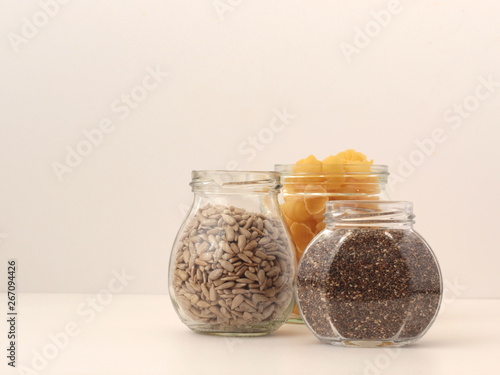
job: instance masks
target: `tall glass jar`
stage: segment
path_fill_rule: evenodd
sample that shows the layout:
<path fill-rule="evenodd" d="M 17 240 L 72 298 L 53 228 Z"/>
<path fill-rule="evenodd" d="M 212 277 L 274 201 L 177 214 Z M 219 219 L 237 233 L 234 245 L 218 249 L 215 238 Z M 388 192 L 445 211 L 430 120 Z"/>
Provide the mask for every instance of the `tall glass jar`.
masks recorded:
<path fill-rule="evenodd" d="M 414 217 L 411 202 L 380 201 L 376 202 L 331 201 L 327 204 L 326 227 L 310 244 L 303 255 L 297 270 L 297 299 L 304 320 L 313 333 L 322 341 L 333 344 L 366 347 L 401 346 L 415 341 L 424 335 L 436 317 L 442 297 L 442 279 L 437 261 L 430 247 L 412 227 Z"/>
<path fill-rule="evenodd" d="M 277 197 L 280 188 L 279 174 L 274 172 L 210 171 L 193 171 L 191 185 L 194 196 L 193 205 L 180 229 L 174 244 L 169 266 L 169 289 L 173 305 L 183 323 L 196 333 L 236 336 L 255 336 L 268 334 L 282 325 L 287 318 L 294 304 L 293 291 L 295 259 L 292 243 L 283 221 Z"/>
<path fill-rule="evenodd" d="M 386 200 L 390 199 L 386 190 L 386 186 L 389 173 L 386 165 L 348 164 L 286 164 L 282 165 L 275 165 L 275 170 L 281 174 L 281 182 L 283 186 L 280 201 L 285 220 L 295 245 L 297 262 L 299 261 L 304 251 L 313 238 L 325 227 L 324 218 L 326 202 L 334 200 Z M 295 323 L 303 323 L 298 307 L 296 305 L 289 318 L 288 322 Z"/>

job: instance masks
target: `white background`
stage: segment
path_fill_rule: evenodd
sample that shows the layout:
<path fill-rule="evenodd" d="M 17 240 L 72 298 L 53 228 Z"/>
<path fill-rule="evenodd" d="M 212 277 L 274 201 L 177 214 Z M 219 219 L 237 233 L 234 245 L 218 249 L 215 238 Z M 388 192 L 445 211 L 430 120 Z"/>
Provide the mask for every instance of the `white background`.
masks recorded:
<path fill-rule="evenodd" d="M 236 168 L 270 171 L 275 163 L 291 163 L 312 153 L 321 158 L 351 147 L 363 152 L 401 178 L 390 191 L 392 198 L 413 201 L 417 218 L 416 229 L 430 242 L 441 264 L 449 298 L 500 298 L 500 231 L 498 227 L 499 192 L 500 84 L 492 85 L 489 91 L 481 81 L 500 82 L 500 4 L 493 0 L 397 1 L 390 6 L 388 1 L 219 1 L 227 7 L 216 9 L 213 1 L 122 1 L 72 0 L 44 17 L 40 3 L 33 1 L 1 0 L 0 13 L 0 277 L 8 258 L 18 258 L 20 290 L 28 292 L 99 292 L 112 277 L 113 270 L 124 270 L 135 277 L 128 287 L 127 293 L 163 293 L 167 291 L 167 269 L 172 242 L 191 198 L 189 183 L 191 169 Z M 58 180 L 52 164 L 65 162 L 69 147 L 74 150 L 86 139 L 82 131 L 96 129 L 102 120 L 111 119 L 113 131 Z M 167 73 L 127 116 L 115 109 L 123 94 L 146 92 L 138 87 L 148 74 L 148 67 Z M 266 130 L 278 110 L 297 116 L 276 132 Z M 444 134 L 425 156 L 416 145 L 440 131 Z M 456 104 L 468 108 L 460 117 L 451 117 Z M 250 146 L 250 137 L 261 136 L 258 146 Z M 362 38 L 360 29 L 373 35 Z M 35 30 L 25 22 L 36 22 Z M 395 10 L 388 20 L 387 9 Z"/>

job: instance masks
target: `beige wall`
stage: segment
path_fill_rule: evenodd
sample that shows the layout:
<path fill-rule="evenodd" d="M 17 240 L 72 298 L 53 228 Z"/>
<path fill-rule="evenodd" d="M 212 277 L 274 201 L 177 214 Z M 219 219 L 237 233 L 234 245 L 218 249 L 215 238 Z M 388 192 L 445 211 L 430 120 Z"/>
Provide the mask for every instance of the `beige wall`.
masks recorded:
<path fill-rule="evenodd" d="M 162 293 L 167 291 L 167 266 L 172 241 L 192 196 L 188 185 L 191 169 L 272 169 L 275 163 L 290 163 L 313 153 L 322 158 L 347 148 L 356 148 L 390 169 L 397 177 L 390 190 L 393 199 L 413 200 L 417 217 L 416 227 L 433 246 L 441 264 L 449 298 L 500 298 L 500 232 L 497 228 L 499 203 L 500 77 L 500 4 L 493 0 L 474 2 L 462 0 L 341 2 L 329 1 L 236 1 L 67 1 L 43 0 L 39 2 L 3 1 L 0 9 L 0 267 L 6 268 L 6 258 L 17 258 L 19 286 L 24 291 L 65 292 L 96 292 L 105 287 L 114 270 L 124 269 L 135 277 L 127 292 Z"/>

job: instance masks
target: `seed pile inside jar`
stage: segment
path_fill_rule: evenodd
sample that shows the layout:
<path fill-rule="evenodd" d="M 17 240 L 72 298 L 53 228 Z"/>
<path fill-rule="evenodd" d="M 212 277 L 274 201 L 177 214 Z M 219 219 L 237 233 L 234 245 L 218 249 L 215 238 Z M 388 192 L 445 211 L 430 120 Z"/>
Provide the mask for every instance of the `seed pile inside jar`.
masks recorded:
<path fill-rule="evenodd" d="M 198 322 L 215 325 L 236 326 L 244 326 L 277 320 L 285 320 L 291 307 L 293 274 L 293 259 L 287 235 L 279 219 L 272 216 L 249 212 L 241 208 L 218 205 L 208 205 L 198 210 L 197 214 L 186 226 L 177 243 L 173 283 L 176 300 L 188 316 Z"/>
<path fill-rule="evenodd" d="M 418 235 L 413 232 L 395 229 L 336 229 L 328 235 L 314 243 L 304 255 L 298 273 L 298 300 L 304 316 L 311 328 L 318 336 L 327 338 L 338 337 L 355 340 L 372 340 L 416 338 L 424 332 L 434 318 L 440 303 L 441 284 L 439 270 L 434 259 L 427 246 Z"/>

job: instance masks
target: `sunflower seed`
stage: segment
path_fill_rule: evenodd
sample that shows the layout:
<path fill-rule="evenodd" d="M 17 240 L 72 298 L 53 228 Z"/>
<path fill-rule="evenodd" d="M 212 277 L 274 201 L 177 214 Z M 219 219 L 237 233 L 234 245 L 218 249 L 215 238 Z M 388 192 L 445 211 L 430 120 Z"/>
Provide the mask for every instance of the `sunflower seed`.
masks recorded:
<path fill-rule="evenodd" d="M 213 254 L 210 252 L 206 252 L 202 254 L 201 254 L 199 258 L 200 259 L 203 261 L 208 261 L 212 259 Z"/>
<path fill-rule="evenodd" d="M 248 290 L 244 289 L 232 289 L 232 293 L 235 294 L 240 294 L 238 295 L 244 294 L 248 292 Z"/>
<path fill-rule="evenodd" d="M 232 288 L 235 284 L 235 282 L 231 281 L 227 281 L 229 282 L 226 282 L 220 285 L 216 288 L 218 290 Z"/>
<path fill-rule="evenodd" d="M 229 241 L 234 241 L 235 237 L 235 233 L 233 228 L 229 225 L 225 227 L 226 240 Z"/>
<path fill-rule="evenodd" d="M 241 305 L 241 304 L 244 300 L 244 299 L 243 295 L 239 294 L 233 300 L 231 305 L 231 309 L 234 310 Z"/>
<path fill-rule="evenodd" d="M 226 214 L 222 214 L 222 218 L 227 224 L 232 225 L 236 224 L 236 222 L 235 218 L 231 216 Z"/>
<path fill-rule="evenodd" d="M 220 260 L 219 262 L 223 268 L 230 272 L 234 271 L 234 266 L 229 262 L 225 260 Z"/>
<path fill-rule="evenodd" d="M 210 303 L 207 302 L 202 300 L 199 300 L 196 304 L 197 306 L 202 308 L 205 309 L 210 307 L 211 306 Z"/>
<path fill-rule="evenodd" d="M 217 279 L 222 275 L 223 271 L 222 269 L 214 269 L 216 270 L 211 271 L 208 277 L 211 280 L 215 280 Z"/>
<path fill-rule="evenodd" d="M 237 245 L 236 243 L 232 242 L 230 245 L 230 246 L 233 251 L 233 253 L 237 254 L 238 252 L 239 254 L 240 250 Z"/>
<path fill-rule="evenodd" d="M 200 266 L 205 266 L 209 264 L 203 260 L 199 258 L 195 260 L 195 264 L 199 265 Z"/>
<path fill-rule="evenodd" d="M 255 281 L 259 281 L 259 277 L 253 273 L 249 271 L 247 271 L 244 273 L 247 278 Z"/>
<path fill-rule="evenodd" d="M 186 281 L 187 280 L 189 276 L 188 273 L 180 269 L 177 269 L 176 274 L 179 276 L 182 281 Z"/>
<path fill-rule="evenodd" d="M 279 274 L 280 272 L 280 268 L 276 266 L 274 267 L 272 267 L 267 273 L 267 277 L 273 277 Z"/>
<path fill-rule="evenodd" d="M 259 284 L 263 284 L 265 281 L 265 271 L 261 269 L 261 270 L 258 271 L 258 276 L 257 274 L 258 278 Z"/>
<path fill-rule="evenodd" d="M 244 235 L 248 240 L 251 236 L 251 233 L 246 229 L 244 227 L 240 227 L 239 230 L 240 234 Z"/>
<path fill-rule="evenodd" d="M 190 299 L 190 303 L 193 305 L 195 305 L 199 300 L 199 296 L 197 294 L 193 294 Z"/>
<path fill-rule="evenodd" d="M 212 285 L 209 291 L 210 300 L 212 301 L 216 301 L 217 299 L 217 293 L 213 285 Z M 266 294 L 267 296 L 267 293 Z"/>
<path fill-rule="evenodd" d="M 207 219 L 203 221 L 202 222 L 202 226 L 207 227 L 213 227 L 217 225 L 217 220 L 215 219 Z"/>
<path fill-rule="evenodd" d="M 241 234 L 241 235 L 238 236 L 238 242 L 237 244 L 240 251 L 243 251 L 246 245 L 247 240 L 245 236 Z"/>
<path fill-rule="evenodd" d="M 245 251 L 249 251 L 254 249 L 258 246 L 258 242 L 255 240 L 250 240 L 252 241 L 248 242 L 244 249 Z"/>
<path fill-rule="evenodd" d="M 239 257 L 239 258 L 247 263 L 252 263 L 251 259 L 246 255 L 244 253 L 240 253 L 236 255 Z"/>

